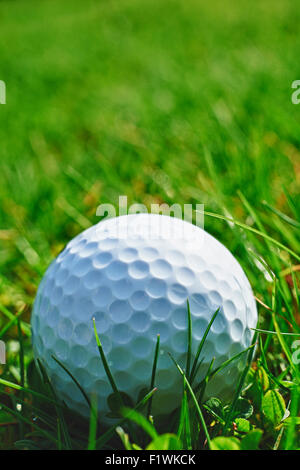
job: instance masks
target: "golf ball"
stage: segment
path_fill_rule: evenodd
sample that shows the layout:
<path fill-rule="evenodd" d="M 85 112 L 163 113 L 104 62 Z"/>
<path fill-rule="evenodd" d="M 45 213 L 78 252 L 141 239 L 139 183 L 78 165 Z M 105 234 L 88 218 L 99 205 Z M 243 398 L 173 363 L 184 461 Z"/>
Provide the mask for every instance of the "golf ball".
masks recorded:
<path fill-rule="evenodd" d="M 183 369 L 186 364 L 188 341 L 188 324 L 187 301 L 189 301 L 192 323 L 192 362 L 195 356 L 200 342 L 215 311 L 219 310 L 206 338 L 200 358 L 201 364 L 195 380 L 195 385 L 204 377 L 213 358 L 214 368 L 250 346 L 257 320 L 256 304 L 247 278 L 238 262 L 223 245 L 201 228 L 183 220 L 163 215 L 149 214 L 135 214 L 106 219 L 84 231 L 73 239 L 51 264 L 40 284 L 34 304 L 32 316 L 32 338 L 35 357 L 41 360 L 59 397 L 72 409 L 86 416 L 90 413 L 85 399 L 69 374 L 54 360 L 53 355 L 70 371 L 88 395 L 96 394 L 100 418 L 105 422 L 108 410 L 107 398 L 112 392 L 97 347 L 93 325 L 94 320 L 108 363 L 118 389 L 136 401 L 141 390 L 146 387 L 149 391 L 157 335 L 161 336 L 155 383 L 158 389 L 153 398 L 153 414 L 169 413 L 180 405 L 182 390 L 182 377 L 170 359 L 169 352 Z M 226 401 L 233 397 L 238 378 L 246 363 L 246 354 L 242 354 L 208 382 L 206 396 L 214 396 Z"/>

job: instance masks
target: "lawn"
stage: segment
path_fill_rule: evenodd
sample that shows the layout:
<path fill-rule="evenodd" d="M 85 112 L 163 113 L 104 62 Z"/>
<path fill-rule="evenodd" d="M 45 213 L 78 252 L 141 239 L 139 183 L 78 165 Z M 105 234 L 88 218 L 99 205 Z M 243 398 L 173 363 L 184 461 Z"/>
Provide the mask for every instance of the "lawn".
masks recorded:
<path fill-rule="evenodd" d="M 0 366 L 0 449 L 33 448 L 118 448 L 150 445 L 159 449 L 162 444 L 192 449 L 223 448 L 300 449 L 299 429 L 300 389 L 299 353 L 300 319 L 299 299 L 300 247 L 300 106 L 292 103 L 292 82 L 300 78 L 300 13 L 293 0 L 263 0 L 259 2 L 219 0 L 211 3 L 203 0 L 85 0 L 44 0 L 1 0 L 0 5 L 0 79 L 6 83 L 6 105 L 0 105 L 0 338 L 6 342 L 7 364 Z M 216 400 L 198 405 L 193 400 L 187 384 L 180 416 L 169 425 L 157 426 L 137 413 L 131 419 L 136 421 L 105 434 L 92 417 L 90 425 L 62 410 L 53 397 L 50 385 L 42 387 L 34 366 L 30 337 L 30 315 L 37 288 L 48 265 L 72 237 L 99 220 L 95 212 L 100 203 L 118 204 L 119 195 L 127 195 L 129 203 L 205 204 L 205 229 L 220 240 L 237 258 L 248 276 L 258 303 L 259 319 L 257 335 L 257 346 L 254 360 L 234 402 L 226 406 Z M 195 405 L 199 412 L 193 423 L 187 418 Z M 82 430 L 80 437 L 72 432 L 74 418 Z M 50 404 L 35 392 L 52 397 Z"/>

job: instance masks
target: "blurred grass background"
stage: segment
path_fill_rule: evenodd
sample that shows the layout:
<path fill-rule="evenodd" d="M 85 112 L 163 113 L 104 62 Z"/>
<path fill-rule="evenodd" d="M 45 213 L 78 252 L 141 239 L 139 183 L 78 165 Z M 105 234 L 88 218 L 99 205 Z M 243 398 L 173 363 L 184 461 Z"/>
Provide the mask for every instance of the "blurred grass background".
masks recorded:
<path fill-rule="evenodd" d="M 97 222 L 96 207 L 103 202 L 117 204 L 119 195 L 127 195 L 129 204 L 135 202 L 150 203 L 205 203 L 206 210 L 222 213 L 254 225 L 256 221 L 243 203 L 241 192 L 256 211 L 269 234 L 299 252 L 299 239 L 293 231 L 285 232 L 283 224 L 263 205 L 263 201 L 292 217 L 300 210 L 299 107 L 291 103 L 291 83 L 300 76 L 300 12 L 293 0 L 263 0 L 259 2 L 219 0 L 212 2 L 189 0 L 99 0 L 73 1 L 0 0 L 0 79 L 7 83 L 7 104 L 0 107 L 0 304 L 14 313 L 24 302 L 30 306 L 45 268 L 68 240 L 90 224 Z M 226 223 L 205 217 L 206 228 L 224 243 L 238 257 L 251 280 L 256 294 L 264 298 L 269 289 L 263 272 L 249 253 L 246 237 Z M 260 245 L 260 254 L 268 263 L 273 256 L 266 245 Z M 2 316 L 0 326 L 8 319 Z"/>

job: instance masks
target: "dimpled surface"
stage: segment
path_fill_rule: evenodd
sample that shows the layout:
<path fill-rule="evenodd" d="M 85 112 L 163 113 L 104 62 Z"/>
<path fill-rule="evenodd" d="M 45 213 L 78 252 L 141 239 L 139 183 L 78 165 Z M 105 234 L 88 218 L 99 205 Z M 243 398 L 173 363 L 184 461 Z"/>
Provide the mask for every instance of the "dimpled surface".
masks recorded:
<path fill-rule="evenodd" d="M 160 334 L 161 344 L 155 384 L 158 388 L 153 400 L 153 412 L 160 414 L 169 413 L 180 404 L 182 378 L 168 356 L 169 351 L 184 369 L 186 362 L 187 340 L 187 299 L 189 299 L 192 321 L 192 352 L 194 356 L 210 319 L 216 310 L 221 308 L 206 339 L 202 354 L 202 363 L 196 382 L 203 377 L 213 357 L 215 367 L 250 346 L 257 319 L 256 305 L 249 283 L 240 265 L 224 246 L 202 229 L 187 222 L 167 216 L 150 214 L 136 214 L 105 220 L 76 236 L 50 265 L 39 287 L 32 315 L 33 346 L 35 357 L 42 360 L 58 394 L 70 407 L 83 415 L 88 415 L 88 409 L 83 397 L 71 378 L 50 356 L 55 356 L 66 366 L 88 394 L 97 393 L 99 412 L 103 421 L 108 410 L 106 399 L 112 391 L 100 359 L 93 330 L 93 317 L 117 387 L 136 400 L 141 389 L 150 385 L 153 360 L 157 335 Z M 208 383 L 206 395 L 228 400 L 232 397 L 240 372 L 245 366 L 245 354 L 219 373 Z"/>

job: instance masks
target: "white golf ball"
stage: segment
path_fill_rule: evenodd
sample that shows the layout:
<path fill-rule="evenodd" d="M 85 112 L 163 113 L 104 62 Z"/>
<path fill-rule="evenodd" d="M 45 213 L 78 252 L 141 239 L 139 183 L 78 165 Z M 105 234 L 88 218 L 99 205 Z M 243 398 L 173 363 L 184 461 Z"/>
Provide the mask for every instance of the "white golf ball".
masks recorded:
<path fill-rule="evenodd" d="M 192 322 L 192 361 L 205 331 L 215 311 L 220 309 L 210 329 L 200 358 L 202 362 L 195 381 L 196 385 L 205 375 L 211 361 L 215 357 L 214 368 L 250 346 L 257 320 L 256 304 L 248 281 L 239 263 L 223 245 L 202 229 L 190 223 L 168 216 L 149 214 L 136 214 L 104 220 L 75 237 L 50 265 L 39 287 L 32 314 L 32 338 L 35 357 L 42 361 L 59 397 L 72 409 L 85 416 L 89 414 L 88 407 L 79 389 L 71 378 L 52 357 L 52 354 L 63 363 L 88 394 L 95 393 L 98 399 L 99 414 L 103 422 L 108 411 L 107 398 L 112 391 L 99 355 L 93 328 L 93 317 L 111 371 L 119 390 L 126 393 L 136 401 L 141 389 L 150 387 L 153 360 L 158 333 L 160 337 L 160 348 L 155 383 L 158 389 L 153 399 L 153 413 L 162 414 L 169 413 L 179 406 L 182 393 L 182 377 L 170 359 L 168 351 L 184 369 L 186 364 L 188 337 L 187 299 L 189 300 Z M 240 374 L 246 363 L 246 353 L 242 355 L 213 377 L 206 387 L 206 396 L 216 396 L 226 401 L 232 398 Z"/>

